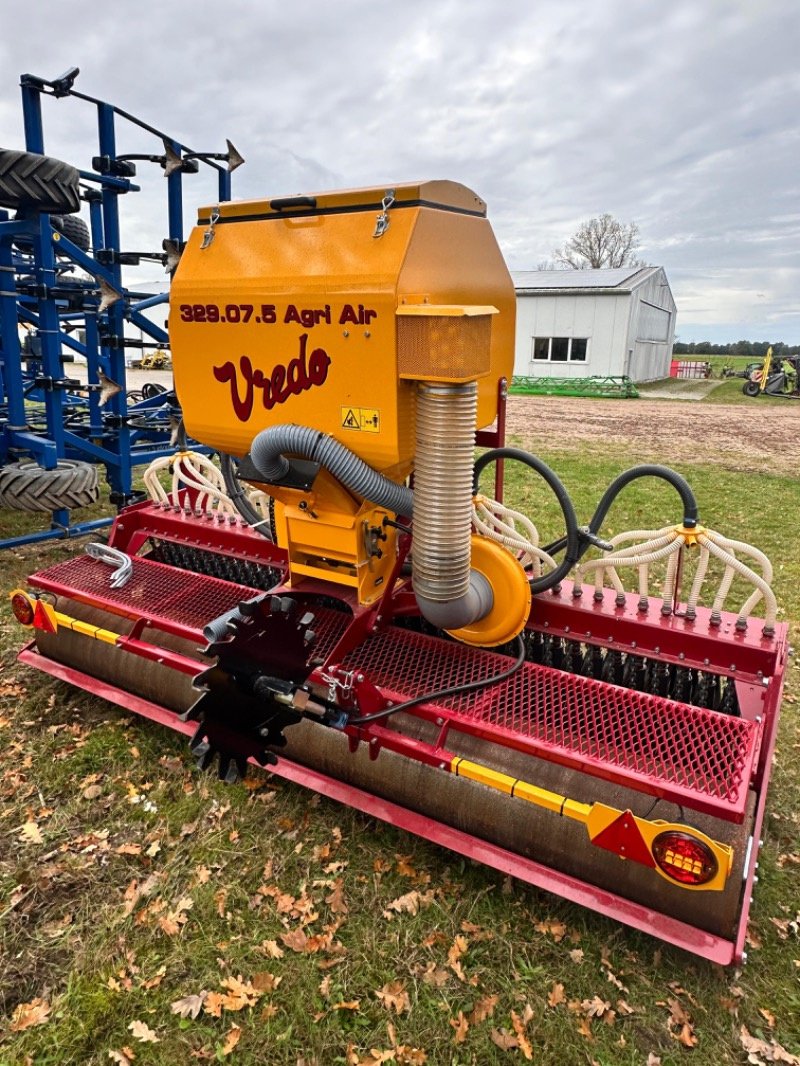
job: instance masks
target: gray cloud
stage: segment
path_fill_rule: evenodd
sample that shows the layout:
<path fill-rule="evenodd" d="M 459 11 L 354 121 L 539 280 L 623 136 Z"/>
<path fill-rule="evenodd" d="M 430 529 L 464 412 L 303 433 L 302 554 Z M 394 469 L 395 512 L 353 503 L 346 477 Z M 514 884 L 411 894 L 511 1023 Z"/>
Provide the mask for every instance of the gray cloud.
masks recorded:
<path fill-rule="evenodd" d="M 22 145 L 16 74 L 26 70 L 52 77 L 74 63 L 82 68 L 77 88 L 120 105 L 199 149 L 219 150 L 228 136 L 248 159 L 233 181 L 236 198 L 278 195 L 341 185 L 385 184 L 430 177 L 448 177 L 472 186 L 484 199 L 510 266 L 528 269 L 547 257 L 583 220 L 604 211 L 640 224 L 645 259 L 666 266 L 679 307 L 679 333 L 683 338 L 800 340 L 798 170 L 800 155 L 800 25 L 794 0 L 676 0 L 672 3 L 575 0 L 405 0 L 403 4 L 374 0 L 299 0 L 294 4 L 233 0 L 223 7 L 204 0 L 96 6 L 78 18 L 74 6 L 39 0 L 16 23 L 5 19 L 0 51 L 0 144 Z M 94 151 L 94 114 L 81 102 L 44 100 L 47 150 L 85 167 Z M 124 240 L 135 249 L 158 247 L 167 219 L 161 171 L 145 164 L 139 169 L 143 191 L 124 202 Z M 215 183 L 199 176 L 186 181 L 187 223 L 198 205 L 215 200 Z M 152 142 L 121 132 L 119 150 L 154 150 Z"/>

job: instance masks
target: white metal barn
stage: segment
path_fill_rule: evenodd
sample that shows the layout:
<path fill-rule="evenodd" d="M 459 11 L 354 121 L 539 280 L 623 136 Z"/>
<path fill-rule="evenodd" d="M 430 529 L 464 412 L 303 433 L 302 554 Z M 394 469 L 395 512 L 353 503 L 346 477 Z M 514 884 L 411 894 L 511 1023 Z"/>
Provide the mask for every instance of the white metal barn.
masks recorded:
<path fill-rule="evenodd" d="M 626 376 L 640 382 L 668 376 L 675 330 L 676 307 L 664 269 L 660 267 L 572 270 L 512 271 L 517 297 L 517 314 L 514 376 L 535 377 L 589 377 Z"/>

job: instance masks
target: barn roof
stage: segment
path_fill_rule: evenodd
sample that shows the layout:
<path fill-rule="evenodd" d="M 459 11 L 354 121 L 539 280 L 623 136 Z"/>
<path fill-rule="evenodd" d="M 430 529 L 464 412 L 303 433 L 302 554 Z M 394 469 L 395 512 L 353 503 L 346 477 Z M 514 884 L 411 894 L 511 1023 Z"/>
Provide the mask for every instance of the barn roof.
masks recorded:
<path fill-rule="evenodd" d="M 599 290 L 611 290 L 621 293 L 630 292 L 663 268 L 649 266 L 647 267 L 628 267 L 618 268 L 512 271 L 511 275 L 517 292 L 531 293 L 543 290 L 561 290 L 595 292 Z"/>

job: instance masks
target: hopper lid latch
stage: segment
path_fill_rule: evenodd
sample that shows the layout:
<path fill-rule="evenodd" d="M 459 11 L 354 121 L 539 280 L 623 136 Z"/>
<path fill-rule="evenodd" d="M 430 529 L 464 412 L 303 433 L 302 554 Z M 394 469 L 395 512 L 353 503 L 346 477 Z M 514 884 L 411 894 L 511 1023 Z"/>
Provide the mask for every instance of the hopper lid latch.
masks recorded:
<path fill-rule="evenodd" d="M 388 213 L 389 208 L 395 203 L 395 189 L 387 189 L 381 202 L 381 211 L 376 217 L 376 223 L 373 237 L 378 238 L 382 236 L 388 228 L 390 221 Z"/>

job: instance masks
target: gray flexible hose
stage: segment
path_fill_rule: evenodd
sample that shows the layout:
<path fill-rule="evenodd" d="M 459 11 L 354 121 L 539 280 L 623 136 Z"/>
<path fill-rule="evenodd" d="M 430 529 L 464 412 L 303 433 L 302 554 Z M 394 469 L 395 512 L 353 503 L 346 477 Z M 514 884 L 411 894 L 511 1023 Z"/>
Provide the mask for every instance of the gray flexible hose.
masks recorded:
<path fill-rule="evenodd" d="M 261 431 L 253 440 L 250 451 L 252 461 L 267 483 L 279 482 L 288 472 L 290 465 L 285 452 L 320 464 L 347 488 L 358 496 L 403 516 L 410 517 L 413 512 L 413 492 L 380 474 L 334 438 L 315 429 L 291 424 L 282 424 Z"/>

